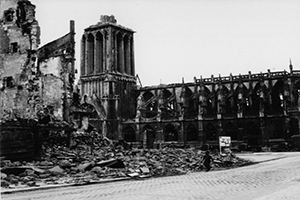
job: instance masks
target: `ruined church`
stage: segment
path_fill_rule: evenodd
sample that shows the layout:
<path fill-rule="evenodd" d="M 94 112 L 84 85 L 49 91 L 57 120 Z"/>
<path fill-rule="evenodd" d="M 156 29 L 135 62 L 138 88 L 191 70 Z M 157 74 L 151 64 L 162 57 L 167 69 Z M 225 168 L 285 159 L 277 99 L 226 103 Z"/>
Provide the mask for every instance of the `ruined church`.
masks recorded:
<path fill-rule="evenodd" d="M 195 77 L 193 82 L 171 83 L 167 85 L 141 86 L 135 72 L 134 41 L 134 30 L 118 24 L 114 16 L 101 16 L 99 23 L 85 28 L 81 41 L 80 76 L 78 87 L 75 86 L 75 21 L 70 21 L 70 28 L 68 33 L 40 47 L 40 27 L 35 16 L 35 6 L 28 0 L 1 0 L 0 18 L 0 124 L 1 156 L 18 158 L 31 157 L 39 151 L 42 143 L 52 131 L 71 136 L 74 131 L 83 130 L 88 133 L 95 129 L 114 141 L 123 141 L 135 147 L 156 148 L 167 145 L 200 147 L 206 144 L 217 145 L 219 136 L 230 136 L 233 142 L 253 149 L 268 145 L 271 141 L 291 142 L 300 135 L 300 70 L 295 70 L 291 61 L 287 70 L 273 72 L 240 74 L 227 76 Z"/>
<path fill-rule="evenodd" d="M 81 95 L 94 106 L 98 114 L 93 117 L 89 115 L 89 121 L 106 136 L 114 140 L 123 140 L 133 145 L 153 148 L 168 144 L 173 144 L 181 146 L 201 146 L 205 144 L 217 144 L 219 136 L 230 136 L 233 141 L 255 148 L 265 145 L 271 140 L 290 141 L 293 135 L 299 135 L 300 117 L 300 71 L 294 69 L 290 60 L 289 69 L 277 72 L 253 73 L 234 75 L 204 78 L 200 77 L 195 77 L 193 82 L 172 83 L 167 85 L 147 86 L 142 87 L 137 84 L 137 79 L 135 75 L 134 54 L 134 31 L 118 24 L 114 16 L 101 16 L 100 22 L 85 29 L 81 43 L 81 73 L 80 77 Z"/>

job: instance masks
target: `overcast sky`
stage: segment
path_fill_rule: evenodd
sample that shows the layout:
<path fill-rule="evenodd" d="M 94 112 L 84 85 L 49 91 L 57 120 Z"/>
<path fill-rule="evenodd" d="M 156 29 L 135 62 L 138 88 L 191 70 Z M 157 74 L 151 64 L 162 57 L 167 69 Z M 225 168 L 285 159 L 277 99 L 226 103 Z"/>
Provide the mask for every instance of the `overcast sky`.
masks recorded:
<path fill-rule="evenodd" d="M 135 30 L 135 56 L 136 72 L 141 79 L 143 85 L 153 85 L 180 82 L 183 76 L 186 82 L 192 82 L 194 76 L 210 77 L 212 73 L 216 76 L 223 75 L 246 73 L 250 70 L 254 73 L 265 72 L 269 69 L 273 71 L 288 70 L 289 58 L 291 58 L 295 69 L 300 69 L 300 0 L 150 0 L 53 0 L 49 1 L 41 0 L 30 0 L 36 7 L 36 16 L 41 28 L 41 43 L 45 44 L 69 32 L 69 20 L 75 20 L 76 32 L 76 66 L 79 70 L 80 58 L 80 39 L 83 33 L 83 29 L 90 25 L 95 24 L 100 20 L 100 15 L 115 15 L 119 24 Z"/>

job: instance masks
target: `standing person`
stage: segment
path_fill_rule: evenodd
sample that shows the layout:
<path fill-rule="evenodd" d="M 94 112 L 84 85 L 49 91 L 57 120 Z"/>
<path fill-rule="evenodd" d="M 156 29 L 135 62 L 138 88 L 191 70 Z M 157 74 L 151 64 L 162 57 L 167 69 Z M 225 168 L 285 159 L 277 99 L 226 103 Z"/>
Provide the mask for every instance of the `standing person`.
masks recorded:
<path fill-rule="evenodd" d="M 209 152 L 208 149 L 205 153 L 204 157 L 203 158 L 203 164 L 206 169 L 206 171 L 209 171 L 211 168 L 212 157 L 211 157 Z"/>

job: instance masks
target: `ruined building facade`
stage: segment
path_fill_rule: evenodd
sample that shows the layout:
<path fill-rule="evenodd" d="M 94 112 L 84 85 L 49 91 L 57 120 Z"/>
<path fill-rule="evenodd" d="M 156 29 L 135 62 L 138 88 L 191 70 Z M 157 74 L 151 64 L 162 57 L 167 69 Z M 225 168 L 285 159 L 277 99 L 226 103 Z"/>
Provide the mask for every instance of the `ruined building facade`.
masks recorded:
<path fill-rule="evenodd" d="M 299 135 L 300 117 L 300 70 L 294 70 L 290 62 L 289 71 L 271 72 L 254 74 L 222 76 L 207 78 L 195 78 L 193 83 L 179 83 L 146 87 L 137 87 L 136 83 L 133 50 L 133 31 L 116 24 L 114 17 L 103 16 L 99 23 L 86 29 L 82 38 L 81 55 L 81 93 L 88 98 L 98 112 L 99 116 L 89 119 L 109 137 L 116 140 L 124 140 L 133 144 L 151 148 L 157 145 L 171 143 L 200 146 L 206 143 L 217 143 L 219 136 L 231 136 L 232 140 L 246 143 L 255 146 L 260 146 L 273 139 L 289 140 L 292 135 Z"/>
<path fill-rule="evenodd" d="M 217 144 L 218 136 L 231 136 L 232 140 L 246 143 L 251 146 L 261 146 L 273 139 L 290 140 L 291 136 L 299 134 L 300 110 L 300 71 L 293 70 L 292 64 L 289 71 L 271 72 L 257 74 L 237 75 L 239 76 L 216 77 L 195 79 L 194 83 L 188 83 L 164 85 L 149 87 L 145 87 L 138 89 L 139 95 L 137 102 L 137 113 L 135 123 L 127 122 L 123 132 L 127 135 L 133 135 L 135 132 L 135 138 L 144 138 L 145 144 L 143 145 L 152 146 L 156 143 L 175 142 L 192 145 L 201 145 L 205 143 Z"/>
<path fill-rule="evenodd" d="M 38 138 L 43 131 L 43 129 L 62 128 L 70 121 L 69 109 L 71 102 L 73 92 L 74 74 L 74 50 L 75 46 L 74 35 L 74 22 L 70 22 L 70 33 L 39 48 L 40 40 L 40 28 L 35 17 L 35 7 L 29 0 L 1 0 L 0 13 L 0 117 L 1 155 L 7 155 L 11 153 L 20 154 L 29 150 L 32 146 L 34 138 Z"/>
<path fill-rule="evenodd" d="M 102 132 L 110 138 L 119 139 L 119 134 L 121 131 L 121 123 L 126 119 L 132 119 L 135 115 L 135 92 L 136 84 L 134 60 L 133 37 L 134 31 L 116 24 L 115 16 L 102 16 L 101 21 L 97 24 L 86 28 L 81 43 L 81 74 L 80 78 L 82 95 L 92 101 L 100 118 L 97 118 L 93 121 L 95 126 L 102 130 Z"/>

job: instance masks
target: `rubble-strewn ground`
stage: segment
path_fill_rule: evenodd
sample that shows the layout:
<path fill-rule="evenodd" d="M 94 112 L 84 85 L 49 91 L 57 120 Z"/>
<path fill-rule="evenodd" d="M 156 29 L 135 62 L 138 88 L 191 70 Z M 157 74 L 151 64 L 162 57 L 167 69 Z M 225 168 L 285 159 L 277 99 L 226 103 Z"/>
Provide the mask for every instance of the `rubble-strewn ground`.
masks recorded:
<path fill-rule="evenodd" d="M 136 178 L 166 176 L 184 174 L 204 170 L 202 163 L 204 152 L 200 150 L 191 148 L 187 149 L 174 148 L 150 149 L 124 149 L 124 145 L 113 145 L 109 139 L 103 137 L 96 132 L 93 131 L 89 134 L 74 133 L 70 148 L 65 146 L 62 142 L 57 141 L 60 137 L 49 138 L 48 142 L 43 145 L 43 150 L 41 160 L 27 162 L 4 160 L 1 161 L 1 187 L 10 188 L 35 187 L 51 184 L 71 184 L 75 183 L 80 184 L 96 181 L 100 179 L 109 178 L 131 177 Z M 218 169 L 231 168 L 251 164 L 251 161 L 239 158 L 231 154 L 221 156 L 218 153 L 212 154 L 213 160 L 213 170 Z"/>
<path fill-rule="evenodd" d="M 258 164 L 226 170 L 214 170 L 210 172 L 200 172 L 190 173 L 183 175 L 144 179 L 136 181 L 125 181 L 91 185 L 66 187 L 43 190 L 38 190 L 5 194 L 0 195 L 3 199 L 10 200 L 38 199 L 49 200 L 94 200 L 98 199 L 105 200 L 144 200 L 148 199 L 167 200 L 183 199 L 196 200 L 204 199 L 205 200 L 300 200 L 300 152 L 289 152 L 285 153 L 242 154 L 243 156 L 255 161 L 265 161 Z"/>

